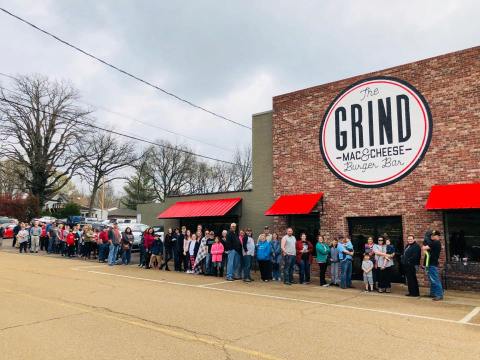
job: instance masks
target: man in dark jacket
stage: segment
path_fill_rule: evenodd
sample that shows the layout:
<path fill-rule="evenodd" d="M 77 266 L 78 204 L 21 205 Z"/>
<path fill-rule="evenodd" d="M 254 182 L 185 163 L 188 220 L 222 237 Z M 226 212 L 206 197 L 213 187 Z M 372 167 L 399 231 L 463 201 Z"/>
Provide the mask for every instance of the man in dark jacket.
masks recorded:
<path fill-rule="evenodd" d="M 12 247 L 15 247 L 17 239 L 17 236 L 19 232 L 21 229 L 20 225 L 17 223 L 15 227 L 13 229 L 13 238 Z"/>
<path fill-rule="evenodd" d="M 407 238 L 407 245 L 404 251 L 402 258 L 402 263 L 405 274 L 407 280 L 408 292 L 405 296 L 416 297 L 420 296 L 419 291 L 418 281 L 416 275 L 417 270 L 420 264 L 421 254 L 421 249 L 415 240 L 413 235 L 409 235 Z"/>
<path fill-rule="evenodd" d="M 228 254 L 227 267 L 227 278 L 226 276 L 227 281 L 234 281 L 234 274 L 235 270 L 239 267 L 240 261 L 240 257 L 242 253 L 242 244 L 236 232 L 236 224 L 232 223 L 226 239 L 225 250 Z"/>
<path fill-rule="evenodd" d="M 183 250 L 186 233 L 186 230 L 183 226 L 181 232 L 177 230 L 176 233 L 176 253 L 177 255 L 175 259 L 175 271 L 185 271 L 187 270 L 187 265 L 188 261 L 187 256 L 184 255 Z M 184 265 L 182 270 L 182 264 Z"/>

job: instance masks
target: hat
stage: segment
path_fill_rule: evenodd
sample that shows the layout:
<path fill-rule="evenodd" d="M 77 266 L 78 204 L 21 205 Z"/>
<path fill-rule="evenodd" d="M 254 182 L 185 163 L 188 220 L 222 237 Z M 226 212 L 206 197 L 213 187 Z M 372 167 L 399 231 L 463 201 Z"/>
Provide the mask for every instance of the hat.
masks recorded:
<path fill-rule="evenodd" d="M 441 235 L 440 231 L 434 230 L 433 230 L 431 234 L 431 236 L 439 236 Z"/>

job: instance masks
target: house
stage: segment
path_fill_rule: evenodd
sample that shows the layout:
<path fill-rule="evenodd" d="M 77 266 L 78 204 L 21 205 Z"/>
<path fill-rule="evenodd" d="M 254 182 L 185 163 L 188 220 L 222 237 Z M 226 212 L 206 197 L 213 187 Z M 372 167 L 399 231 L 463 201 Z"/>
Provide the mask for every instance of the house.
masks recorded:
<path fill-rule="evenodd" d="M 44 206 L 42 210 L 47 211 L 52 213 L 57 211 L 58 210 L 63 208 L 70 200 L 65 194 L 60 193 L 53 196 L 45 202 Z"/>
<path fill-rule="evenodd" d="M 126 208 L 111 208 L 113 209 L 108 209 L 108 214 L 107 219 L 119 222 L 123 222 L 125 220 L 131 220 L 128 222 L 136 222 L 137 218 L 137 211 L 135 210 L 130 209 Z"/>

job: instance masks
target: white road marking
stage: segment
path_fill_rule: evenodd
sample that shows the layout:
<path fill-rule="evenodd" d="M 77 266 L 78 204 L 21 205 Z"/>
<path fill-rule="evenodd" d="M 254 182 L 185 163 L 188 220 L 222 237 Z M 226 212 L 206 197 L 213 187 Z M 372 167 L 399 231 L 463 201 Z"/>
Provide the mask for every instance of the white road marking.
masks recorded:
<path fill-rule="evenodd" d="M 480 313 L 480 307 L 477 307 L 475 308 L 463 318 L 460 321 L 459 319 L 459 323 L 472 325 L 468 322 L 471 320 L 477 315 Z"/>
<path fill-rule="evenodd" d="M 435 321 L 472 326 L 476 327 L 480 327 L 480 324 L 475 324 L 467 322 L 463 322 L 458 320 L 447 319 L 436 317 L 399 312 L 378 309 L 366 308 L 355 306 L 340 304 L 329 303 L 318 301 L 295 298 L 291 297 L 279 296 L 242 291 L 238 290 L 226 289 L 210 287 L 203 285 L 186 284 L 184 283 L 138 277 L 90 270 L 85 270 L 86 272 L 108 276 L 118 277 L 136 280 L 161 283 L 182 286 L 198 288 L 228 293 L 265 298 L 286 301 L 305 303 L 338 308 L 363 311 L 396 316 L 410 318 Z"/>
<path fill-rule="evenodd" d="M 197 287 L 204 287 L 216 285 L 228 283 L 232 283 L 229 281 L 218 281 L 220 282 L 209 283 L 200 285 Z"/>

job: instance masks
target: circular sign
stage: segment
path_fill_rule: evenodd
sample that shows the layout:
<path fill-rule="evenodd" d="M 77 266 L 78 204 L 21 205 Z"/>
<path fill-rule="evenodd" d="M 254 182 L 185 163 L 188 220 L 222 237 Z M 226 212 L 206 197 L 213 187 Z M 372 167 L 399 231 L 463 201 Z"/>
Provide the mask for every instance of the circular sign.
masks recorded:
<path fill-rule="evenodd" d="M 323 158 L 330 170 L 340 179 L 352 185 L 362 187 L 379 187 L 388 185 L 400 180 L 411 172 L 419 163 L 428 149 L 432 134 L 432 119 L 428 104 L 422 95 L 411 85 L 401 80 L 390 77 L 372 77 L 353 84 L 341 92 L 329 106 L 324 116 L 320 131 L 320 147 Z"/>

